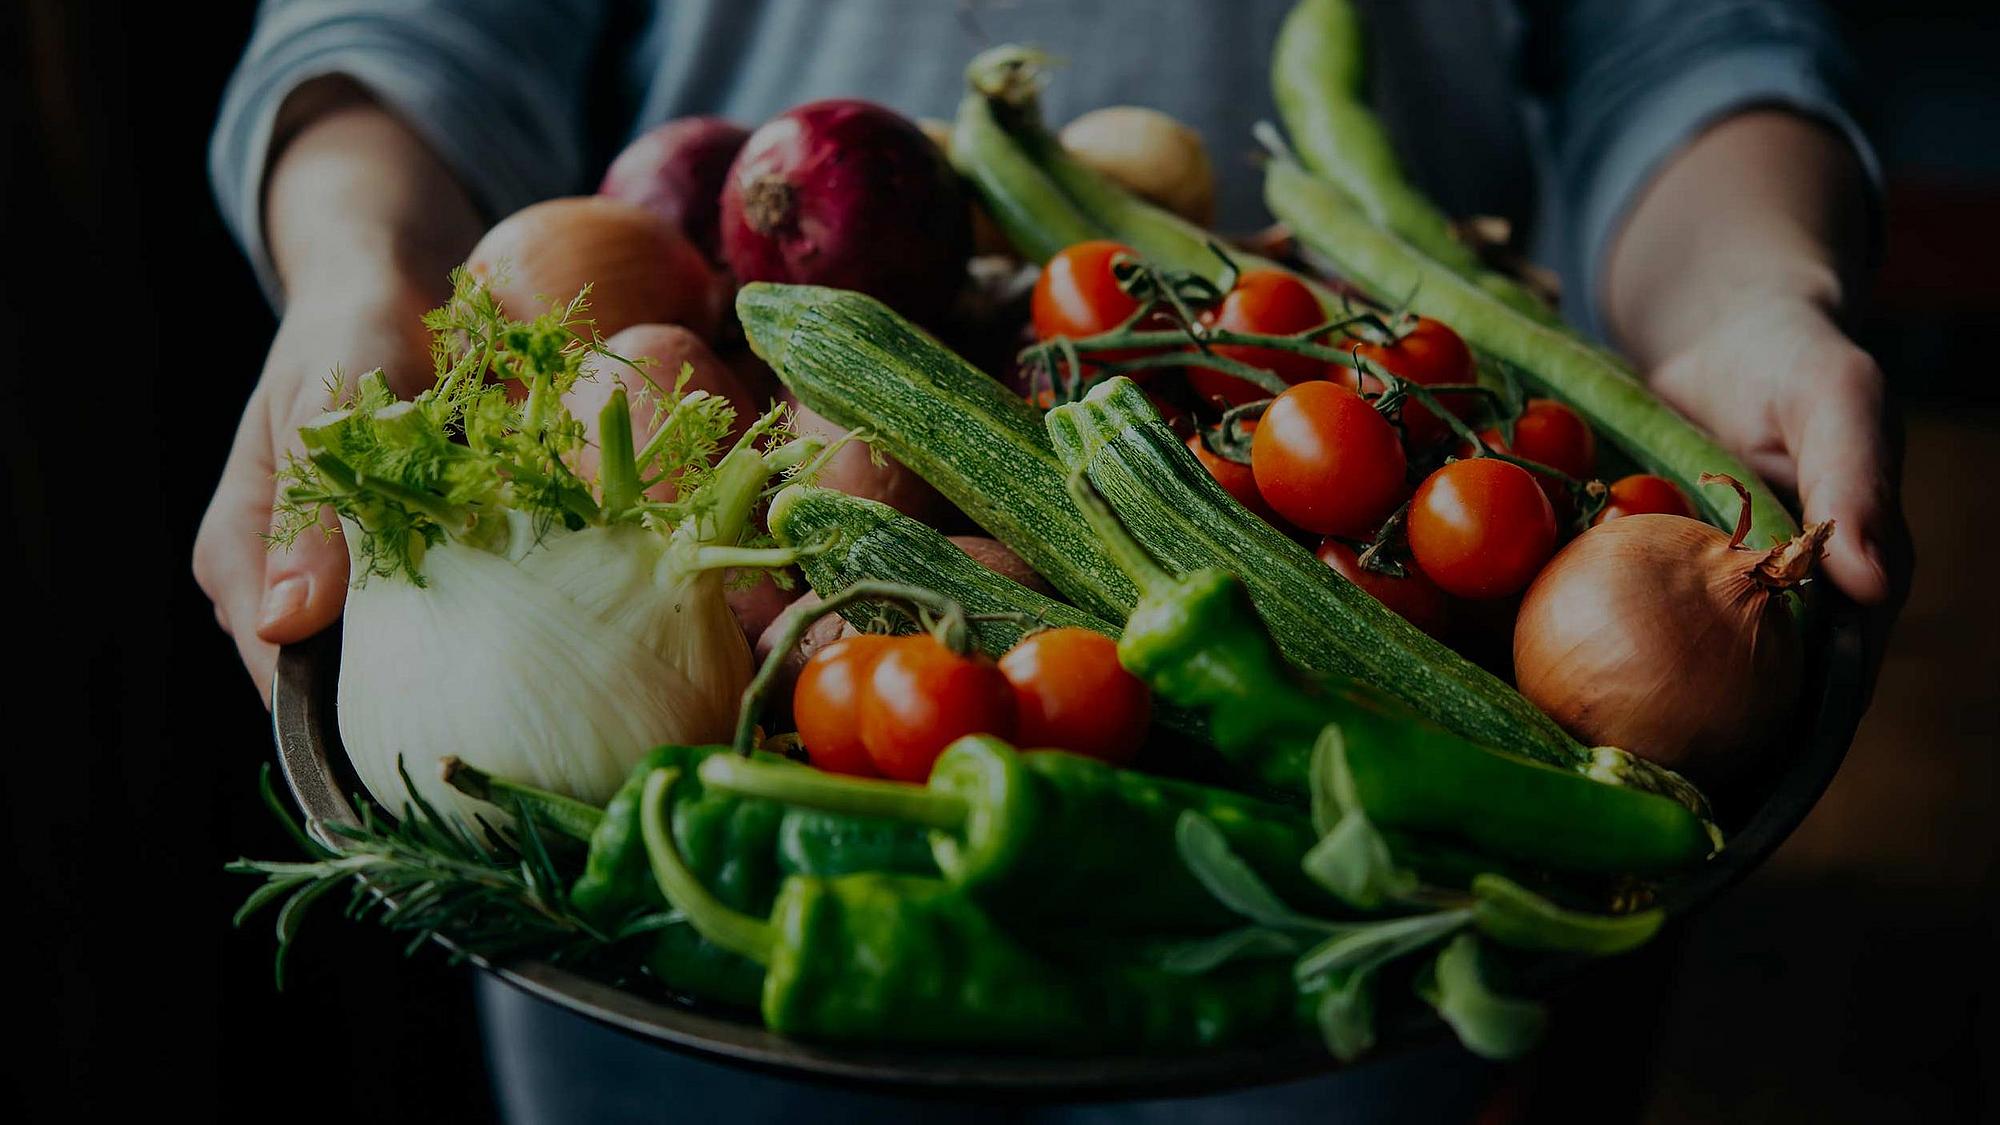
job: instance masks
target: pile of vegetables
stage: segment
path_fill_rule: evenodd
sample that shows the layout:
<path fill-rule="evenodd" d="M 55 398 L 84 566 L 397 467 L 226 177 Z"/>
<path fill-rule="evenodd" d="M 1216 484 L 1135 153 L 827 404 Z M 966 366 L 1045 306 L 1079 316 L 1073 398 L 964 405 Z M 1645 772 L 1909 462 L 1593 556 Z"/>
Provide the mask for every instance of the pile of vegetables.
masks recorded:
<path fill-rule="evenodd" d="M 1197 136 L 1157 112 L 1114 106 L 1052 132 L 1040 119 L 1041 54 L 1002 46 L 973 59 L 956 119 L 931 133 L 881 107 L 842 99 L 801 106 L 753 130 L 706 118 L 670 123 L 634 142 L 593 198 L 540 203 L 495 227 L 434 315 L 436 385 L 403 403 L 373 374 L 303 435 L 306 454 L 286 469 L 280 539 L 337 523 L 354 559 L 340 682 L 341 737 L 376 803 L 357 825 L 313 824 L 307 862 L 240 862 L 264 881 L 244 912 L 279 901 L 281 959 L 306 904 L 352 883 L 358 912 L 485 957 L 549 957 L 624 986 L 749 1013 L 777 1032 L 820 1040 L 1041 1051 L 1187 1049 L 1316 1035 L 1343 1061 L 1373 1048 L 1380 1011 L 1425 1004 L 1475 1053 L 1512 1058 L 1535 1044 L 1555 969 L 1641 946 L 1665 923 L 1657 892 L 1724 846 L 1703 788 L 1736 797 L 1774 746 L 1800 683 L 1800 597 L 1829 528 L 1799 529 L 1754 476 L 1644 390 L 1614 357 L 1567 332 L 1534 286 L 1496 271 L 1406 182 L 1363 105 L 1357 25 L 1342 0 L 1302 0 L 1277 43 L 1273 74 L 1291 143 L 1269 134 L 1268 199 L 1305 253 L 1272 258 L 1209 234 L 1214 175 Z M 981 367 L 979 341 L 1018 333 L 1027 346 Z M 974 277 L 1012 277 L 988 301 Z"/>

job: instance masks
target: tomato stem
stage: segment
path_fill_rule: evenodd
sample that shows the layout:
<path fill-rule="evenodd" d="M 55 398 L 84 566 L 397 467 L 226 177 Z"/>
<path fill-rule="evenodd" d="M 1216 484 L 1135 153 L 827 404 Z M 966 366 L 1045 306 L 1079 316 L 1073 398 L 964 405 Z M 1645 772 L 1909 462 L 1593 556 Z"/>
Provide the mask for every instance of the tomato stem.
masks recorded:
<path fill-rule="evenodd" d="M 1388 556 L 1392 547 L 1400 541 L 1411 502 L 1406 499 L 1384 522 L 1374 539 L 1357 556 L 1357 567 L 1397 578 L 1408 577 L 1406 566 L 1399 560 Z"/>

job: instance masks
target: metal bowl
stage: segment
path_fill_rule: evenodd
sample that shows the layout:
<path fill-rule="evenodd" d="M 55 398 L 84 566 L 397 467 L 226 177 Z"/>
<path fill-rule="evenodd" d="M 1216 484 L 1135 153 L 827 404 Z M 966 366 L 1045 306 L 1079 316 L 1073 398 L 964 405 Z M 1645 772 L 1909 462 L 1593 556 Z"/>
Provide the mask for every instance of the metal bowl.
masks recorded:
<path fill-rule="evenodd" d="M 473 957 L 478 968 L 552 1004 L 665 1048 L 740 1066 L 851 1085 L 1013 1100 L 1065 1101 L 1219 1093 L 1328 1073 L 1337 1067 L 1318 1044 L 1312 1042 L 1167 1055 L 1141 1054 L 1079 1057 L 873 1049 L 801 1042 L 770 1033 L 746 1014 L 711 1010 L 621 990 L 559 967 L 535 960 L 494 961 Z M 1724 818 L 1730 841 L 1718 857 L 1661 887 L 1661 900 L 1677 917 L 1697 908 L 1761 864 L 1805 818 L 1837 771 L 1865 707 L 1866 671 L 1859 612 L 1851 604 L 1829 597 L 1813 616 L 1801 712 L 1762 802 L 1743 816 Z M 339 742 L 333 704 L 339 659 L 338 636 L 332 632 L 305 644 L 285 647 L 280 653 L 272 703 L 278 756 L 290 789 L 309 819 L 352 824 L 357 817 L 347 795 L 356 785 Z M 1437 1041 L 1443 1032 L 1428 1016 L 1385 1031 L 1376 1058 Z"/>

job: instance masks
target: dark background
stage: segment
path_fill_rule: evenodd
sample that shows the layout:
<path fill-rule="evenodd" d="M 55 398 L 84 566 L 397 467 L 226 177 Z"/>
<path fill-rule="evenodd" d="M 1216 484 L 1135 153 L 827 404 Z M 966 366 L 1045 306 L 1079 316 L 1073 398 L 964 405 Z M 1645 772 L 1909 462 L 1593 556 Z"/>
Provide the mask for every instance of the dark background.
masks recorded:
<path fill-rule="evenodd" d="M 297 951 L 290 990 L 272 991 L 268 917 L 237 933 L 225 924 L 247 884 L 219 873 L 227 858 L 290 854 L 257 798 L 253 779 L 271 753 L 265 715 L 188 573 L 190 541 L 274 324 L 208 197 L 203 153 L 221 86 L 248 32 L 251 4 L 144 5 L 28 0 L 5 7 L 4 301 L 0 301 L 0 445 L 5 451 L 8 542 L 0 582 L 8 645 L 0 810 L 7 823 L 0 923 L 10 938 L 4 1010 L 14 1031 L 4 1105 L 58 1098 L 62 1117 L 88 1118 L 136 1096 L 193 1119 L 482 1120 L 492 1115 L 463 973 L 427 954 L 410 961 L 378 931 L 321 918 Z M 1605 1032 L 1632 1035 L 1633 1101 L 1649 1121 L 1790 1118 L 1805 1104 L 1816 1119 L 1974 1119 L 1993 1108 L 1993 769 L 1996 612 L 1990 586 L 1992 459 L 2000 445 L 1990 328 L 2000 303 L 2000 15 L 1965 16 L 1940 3 L 1845 2 L 1868 77 L 1869 110 L 1890 172 L 1890 248 L 1876 309 L 1859 331 L 1883 360 L 1911 417 L 1911 492 L 1924 575 L 1849 771 L 1773 869 L 1693 929 L 1666 1018 Z"/>

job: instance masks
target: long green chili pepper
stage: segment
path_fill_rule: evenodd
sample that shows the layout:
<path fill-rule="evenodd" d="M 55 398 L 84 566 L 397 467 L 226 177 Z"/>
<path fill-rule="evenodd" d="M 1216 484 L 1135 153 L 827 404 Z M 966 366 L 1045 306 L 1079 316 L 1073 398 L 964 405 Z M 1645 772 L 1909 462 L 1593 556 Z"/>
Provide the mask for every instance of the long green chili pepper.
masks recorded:
<path fill-rule="evenodd" d="M 1501 856 L 1568 872 L 1654 874 L 1696 862 L 1714 850 L 1709 827 L 1702 818 L 1673 800 L 1558 769 L 1485 747 L 1436 726 L 1365 684 L 1330 675 L 1310 684 L 1284 661 L 1261 621 L 1242 582 L 1225 571 L 1206 567 L 1175 578 L 1159 567 L 1078 473 L 1070 483 L 1074 500 L 1141 593 L 1118 644 L 1121 661 L 1165 699 L 1208 711 L 1213 741 L 1239 770 L 1264 785 L 1296 797 L 1306 794 L 1313 746 L 1327 724 L 1339 725 L 1360 803 L 1374 823 L 1390 828 L 1456 837 Z"/>
<path fill-rule="evenodd" d="M 1333 181 L 1354 198 L 1373 222 L 1393 232 L 1451 271 L 1481 286 L 1506 305 L 1545 324 L 1560 323 L 1553 310 L 1528 290 L 1484 265 L 1472 249 L 1454 236 L 1450 219 L 1407 181 L 1387 134 L 1365 100 L 1366 47 L 1363 23 L 1350 0 L 1301 0 L 1286 18 L 1274 46 L 1272 77 L 1274 101 L 1298 155 L 1309 168 Z"/>
<path fill-rule="evenodd" d="M 848 1041 L 1003 1047 L 1059 1052 L 1114 1044 L 1122 1048 L 1187 1047 L 1265 1039 L 1300 1031 L 1312 1001 L 1299 995 L 1283 962 L 1250 963 L 1202 977 L 1181 977 L 1131 964 L 1103 962 L 1084 969 L 1050 961 L 1023 946 L 961 892 L 940 880 L 905 875 L 857 874 L 828 879 L 801 875 L 786 880 L 767 919 L 736 910 L 711 893 L 679 853 L 669 800 L 681 771 L 669 767 L 650 773 L 643 787 L 641 824 L 652 872 L 666 898 L 711 943 L 763 968 L 759 1006 L 767 1026 L 784 1034 Z"/>
<path fill-rule="evenodd" d="M 905 825 L 782 807 L 774 803 L 708 790 L 693 780 L 677 793 L 675 827 L 683 854 L 717 898 L 744 910 L 767 910 L 783 877 L 795 874 L 832 875 L 871 870 L 922 873 L 935 871 L 924 834 Z M 668 745 L 649 752 L 602 811 L 566 797 L 488 775 L 455 759 L 447 760 L 445 780 L 480 800 L 503 796 L 518 801 L 527 816 L 589 846 L 585 869 L 569 892 L 572 904 L 591 922 L 610 930 L 666 906 L 651 875 L 638 822 L 640 796 L 645 778 L 656 768 L 673 767 L 691 773 L 708 757 L 733 756 L 728 747 Z M 683 925 L 655 930 L 647 967 L 669 990 L 741 1006 L 755 1005 L 760 970 Z M 773 759 L 773 768 L 807 773 L 806 768 Z"/>
<path fill-rule="evenodd" d="M 847 778 L 718 756 L 701 764 L 700 777 L 708 788 L 861 816 L 901 821 L 928 828 L 934 858 L 947 880 L 1004 915 L 1152 933 L 1189 933 L 1219 930 L 1236 919 L 1181 863 L 1173 862 L 1175 825 L 1182 812 L 1197 811 L 1218 826 L 1233 849 L 1289 901 L 1310 908 L 1334 901 L 1304 874 L 1299 862 L 1318 837 L 1304 813 L 1229 791 L 1142 774 L 1060 751 L 1018 751 L 998 738 L 976 734 L 955 741 L 938 759 L 927 786 Z"/>

